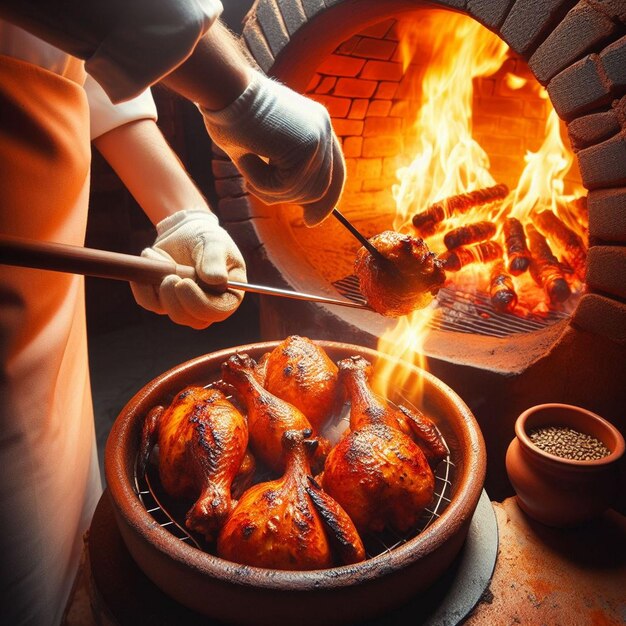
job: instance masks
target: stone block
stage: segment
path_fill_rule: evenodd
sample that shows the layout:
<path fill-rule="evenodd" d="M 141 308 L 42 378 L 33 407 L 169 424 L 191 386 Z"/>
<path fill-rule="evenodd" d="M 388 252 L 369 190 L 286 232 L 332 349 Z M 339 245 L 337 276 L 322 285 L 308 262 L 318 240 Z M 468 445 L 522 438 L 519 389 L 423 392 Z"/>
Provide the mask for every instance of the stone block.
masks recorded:
<path fill-rule="evenodd" d="M 586 286 L 597 292 L 626 300 L 626 247 L 610 246 L 593 246 L 588 250 L 586 273 Z"/>
<path fill-rule="evenodd" d="M 612 19 L 582 1 L 569 12 L 531 56 L 528 63 L 540 83 L 544 85 L 558 73 L 570 65 L 598 47 L 602 42 L 606 42 L 617 29 L 617 25 Z"/>
<path fill-rule="evenodd" d="M 365 80 L 354 78 L 338 78 L 334 91 L 334 95 L 339 96 L 357 98 L 371 98 L 378 86 L 378 82 Z"/>
<path fill-rule="evenodd" d="M 366 115 L 369 117 L 385 117 L 389 115 L 391 111 L 392 106 L 392 102 L 389 100 L 372 100 L 370 103 L 368 100 L 368 106 Z"/>
<path fill-rule="evenodd" d="M 320 94 L 330 94 L 333 90 L 337 82 L 337 78 L 333 76 L 324 76 L 315 89 L 315 93 Z"/>
<path fill-rule="evenodd" d="M 374 98 L 379 99 L 385 99 L 389 100 L 393 99 L 397 91 L 398 87 L 398 83 L 386 81 L 384 81 L 379 84 L 377 89 L 374 95 Z"/>
<path fill-rule="evenodd" d="M 301 0 L 280 0 L 277 4 L 282 16 L 288 33 L 290 37 L 304 24 L 308 21 Z"/>
<path fill-rule="evenodd" d="M 626 304 L 617 301 L 602 295 L 591 293 L 587 293 L 582 296 L 574 313 L 571 321 L 572 325 L 582 330 L 598 335 L 606 337 L 622 345 L 626 345 Z"/>
<path fill-rule="evenodd" d="M 350 137 L 346 137 L 343 142 L 343 150 L 345 158 L 357 158 L 362 155 L 363 137 L 352 136 Z"/>
<path fill-rule="evenodd" d="M 369 99 L 354 99 L 352 103 L 348 116 L 351 119 L 364 119 L 369 105 Z"/>
<path fill-rule="evenodd" d="M 610 87 L 605 78 L 599 56 L 595 54 L 591 54 L 572 65 L 555 76 L 548 84 L 547 90 L 553 105 L 558 115 L 565 121 L 569 121 L 595 108 L 608 104 L 612 99 Z"/>
<path fill-rule="evenodd" d="M 471 16 L 491 30 L 496 30 L 504 23 L 509 11 L 515 0 L 468 0 L 466 9 Z"/>
<path fill-rule="evenodd" d="M 212 170 L 213 174 L 216 179 L 221 178 L 227 178 L 236 176 L 240 175 L 239 171 L 232 161 L 228 160 L 216 159 L 214 158 L 212 161 Z"/>
<path fill-rule="evenodd" d="M 401 153 L 403 148 L 403 142 L 401 137 L 397 136 L 391 136 L 389 137 L 369 137 L 364 139 L 362 153 L 363 157 L 394 157 Z"/>
<path fill-rule="evenodd" d="M 378 158 L 360 158 L 357 164 L 355 175 L 360 179 L 375 178 L 380 178 L 382 171 L 382 159 Z"/>
<path fill-rule="evenodd" d="M 591 190 L 608 187 L 618 187 L 626 185 L 626 133 L 621 133 L 603 142 L 582 150 L 578 152 L 578 162 L 583 183 L 587 189 Z"/>
<path fill-rule="evenodd" d="M 606 47 L 600 54 L 601 63 L 607 80 L 611 89 L 615 95 L 621 95 L 626 87 L 626 35 Z"/>
<path fill-rule="evenodd" d="M 337 119 L 333 119 L 333 126 L 336 134 L 341 137 L 352 136 L 362 136 L 363 131 L 364 122 L 359 120 Z"/>
<path fill-rule="evenodd" d="M 352 53 L 353 55 L 363 57 L 370 59 L 387 60 L 391 59 L 396 49 L 397 45 L 394 41 L 364 37 L 359 39 Z"/>
<path fill-rule="evenodd" d="M 288 32 L 277 2 L 273 0 L 257 0 L 255 7 L 257 20 L 264 34 L 270 49 L 275 58 L 289 41 L 290 37 Z"/>
<path fill-rule="evenodd" d="M 304 12 L 307 18 L 312 18 L 318 13 L 326 8 L 324 0 L 301 0 Z"/>
<path fill-rule="evenodd" d="M 328 75 L 342 77 L 356 77 L 365 65 L 366 61 L 361 58 L 357 58 L 345 55 L 335 54 L 331 54 L 321 62 L 317 69 L 317 72 Z"/>
<path fill-rule="evenodd" d="M 243 31 L 243 39 L 248 50 L 259 66 L 265 73 L 269 72 L 275 60 L 274 56 L 269 46 L 264 34 L 256 20 L 248 20 Z"/>
<path fill-rule="evenodd" d="M 403 75 L 403 69 L 401 64 L 387 61 L 370 60 L 366 62 L 364 67 L 360 75 L 360 78 L 380 81 L 384 80 L 391 81 L 400 81 Z"/>
<path fill-rule="evenodd" d="M 595 144 L 602 142 L 618 133 L 620 129 L 620 125 L 615 110 L 611 110 L 579 117 L 568 124 L 568 132 L 572 147 L 576 151 L 583 149 Z"/>
<path fill-rule="evenodd" d="M 626 3 L 622 0 L 583 0 L 588 4 L 592 6 L 597 10 L 604 13 L 609 17 L 617 20 L 626 25 Z"/>
<path fill-rule="evenodd" d="M 619 243 L 626 244 L 626 187 L 621 188 L 607 189 L 591 191 L 588 195 L 587 203 L 589 218 L 589 237 L 609 243 Z"/>
<path fill-rule="evenodd" d="M 312 94 L 311 97 L 326 107 L 331 117 L 336 118 L 343 118 L 347 116 L 351 106 L 352 100 L 348 98 L 342 98 L 326 95 Z"/>
<path fill-rule="evenodd" d="M 385 136 L 398 134 L 402 132 L 402 121 L 400 118 L 382 117 L 368 117 L 365 121 L 363 135 L 364 137 Z"/>
<path fill-rule="evenodd" d="M 505 20 L 500 30 L 500 34 L 513 50 L 528 58 L 532 54 L 547 35 L 561 19 L 566 12 L 576 4 L 576 0 L 516 0 Z"/>
<path fill-rule="evenodd" d="M 244 180 L 242 176 L 238 176 L 230 178 L 215 179 L 215 190 L 218 196 L 223 199 L 229 197 L 239 197 L 247 193 Z"/>
<path fill-rule="evenodd" d="M 235 198 L 223 198 L 219 200 L 219 206 L 220 214 L 224 222 L 239 222 L 247 219 L 251 217 L 251 207 L 247 195 Z"/>

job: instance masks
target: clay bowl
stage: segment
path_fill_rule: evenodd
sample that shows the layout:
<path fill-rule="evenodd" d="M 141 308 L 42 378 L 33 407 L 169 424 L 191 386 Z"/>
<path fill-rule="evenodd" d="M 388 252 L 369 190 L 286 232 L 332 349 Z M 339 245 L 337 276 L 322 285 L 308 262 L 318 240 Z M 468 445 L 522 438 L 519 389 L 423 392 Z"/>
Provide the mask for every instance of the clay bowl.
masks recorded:
<path fill-rule="evenodd" d="M 617 464 L 625 450 L 624 438 L 616 427 L 600 416 L 583 408 L 566 404 L 553 403 L 534 406 L 523 412 L 517 419 L 515 425 L 515 437 L 509 445 L 506 456 L 506 469 L 512 485 L 516 492 L 519 506 L 528 515 L 535 520 L 552 527 L 571 527 L 580 525 L 596 517 L 612 505 L 617 495 L 619 487 L 618 469 Z M 592 460 L 573 460 L 547 452 L 534 444 L 529 433 L 541 427 L 566 427 L 597 439 L 607 448 L 610 454 L 601 458 Z"/>
<path fill-rule="evenodd" d="M 410 401 L 422 375 L 424 380 L 424 403 L 419 405 L 437 424 L 450 449 L 449 504 L 432 523 L 416 536 L 389 551 L 373 557 L 360 564 L 315 571 L 297 572 L 255 568 L 226 561 L 187 544 L 160 526 L 142 504 L 135 490 L 135 466 L 143 419 L 152 406 L 167 402 L 187 384 L 207 384 L 219 378 L 220 364 L 236 352 L 247 353 L 257 359 L 279 342 L 265 342 L 219 351 L 184 363 L 159 376 L 139 391 L 122 410 L 111 431 L 105 451 L 105 474 L 116 520 L 126 546 L 139 567 L 161 590 L 185 606 L 212 618 L 231 623 L 260 625 L 293 624 L 343 624 L 377 616 L 401 604 L 429 586 L 448 569 L 462 547 L 483 487 L 486 467 L 486 454 L 481 432 L 470 410 L 452 390 L 433 376 L 406 363 L 407 381 L 397 393 Z M 373 363 L 386 356 L 371 349 L 343 343 L 316 341 L 334 361 L 359 354 Z"/>

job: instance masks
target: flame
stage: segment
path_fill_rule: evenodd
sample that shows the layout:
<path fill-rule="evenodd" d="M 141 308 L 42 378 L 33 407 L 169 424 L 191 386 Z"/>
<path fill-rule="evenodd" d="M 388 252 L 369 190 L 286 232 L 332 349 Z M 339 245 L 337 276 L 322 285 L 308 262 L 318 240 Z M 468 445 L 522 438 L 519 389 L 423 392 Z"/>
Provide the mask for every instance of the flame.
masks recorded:
<path fill-rule="evenodd" d="M 411 217 L 436 201 L 498 184 L 490 172 L 490 158 L 472 135 L 472 118 L 474 79 L 491 75 L 498 71 L 510 54 L 508 46 L 497 36 L 469 17 L 444 11 L 431 11 L 424 17 L 404 21 L 399 24 L 400 45 L 405 71 L 417 55 L 426 66 L 416 99 L 422 101 L 413 126 L 415 137 L 414 152 L 407 165 L 397 171 L 398 183 L 391 188 L 397 209 L 392 228 L 415 235 Z M 472 211 L 471 215 L 454 215 L 446 220 L 445 228 L 426 239 L 430 249 L 439 254 L 445 251 L 443 235 L 453 227 L 481 220 L 493 220 L 498 227 L 499 237 L 504 216 L 515 216 L 524 224 L 538 207 L 553 210 L 567 223 L 580 225 L 572 215 L 563 215 L 563 208 L 573 196 L 564 196 L 564 179 L 573 162 L 573 154 L 563 145 L 559 121 L 548 100 L 545 139 L 537 153 L 528 152 L 518 185 L 498 207 L 487 205 Z M 393 361 L 404 360 L 425 369 L 424 345 L 429 332 L 429 324 L 435 310 L 434 306 L 402 318 L 379 338 L 378 349 L 392 358 L 376 380 L 376 391 L 385 395 L 407 384 L 406 368 L 394 367 Z M 489 267 L 471 265 L 454 274 L 454 283 L 468 289 L 488 291 Z M 509 89 L 535 89 L 535 95 L 547 99 L 547 93 L 539 84 L 529 86 L 526 79 L 509 72 L 502 79 Z M 541 292 L 526 273 L 524 277 L 515 277 L 516 289 L 540 299 Z M 429 56 L 424 59 L 423 42 L 426 25 L 431 36 Z M 409 393 L 419 399 L 422 390 L 413 388 Z"/>

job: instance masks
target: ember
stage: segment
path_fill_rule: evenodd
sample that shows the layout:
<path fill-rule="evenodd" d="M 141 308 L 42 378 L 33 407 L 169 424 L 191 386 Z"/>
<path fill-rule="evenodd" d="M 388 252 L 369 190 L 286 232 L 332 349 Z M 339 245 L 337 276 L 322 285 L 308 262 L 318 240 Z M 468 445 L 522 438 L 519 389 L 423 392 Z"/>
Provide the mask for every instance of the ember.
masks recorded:
<path fill-rule="evenodd" d="M 474 80 L 494 74 L 507 62 L 508 51 L 495 36 L 476 24 L 448 16 L 439 26 L 441 38 L 436 41 L 435 54 L 424 76 L 422 105 L 414 125 L 419 135 L 419 150 L 410 166 L 397 171 L 400 185 L 393 189 L 399 215 L 404 221 L 396 224 L 397 231 L 417 233 L 444 262 L 448 275 L 447 282 L 462 290 L 486 294 L 496 311 L 524 316 L 530 313 L 546 314 L 551 310 L 562 310 L 572 294 L 580 292 L 585 278 L 586 244 L 583 238 L 587 224 L 585 198 L 564 194 L 565 179 L 574 157 L 561 140 L 559 121 L 542 87 L 508 71 L 507 89 L 523 89 L 545 100 L 547 115 L 543 143 L 536 152 L 526 152 L 525 165 L 515 190 L 495 181 L 490 171 L 490 159 L 472 134 L 472 109 Z M 451 40 L 455 41 L 454 54 L 450 54 Z"/>

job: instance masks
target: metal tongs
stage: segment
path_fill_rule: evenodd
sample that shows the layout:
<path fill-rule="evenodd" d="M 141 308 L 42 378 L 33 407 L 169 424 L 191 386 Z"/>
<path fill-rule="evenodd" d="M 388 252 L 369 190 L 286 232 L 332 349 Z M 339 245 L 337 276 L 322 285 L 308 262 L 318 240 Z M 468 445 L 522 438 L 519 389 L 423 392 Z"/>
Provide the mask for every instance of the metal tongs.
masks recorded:
<path fill-rule="evenodd" d="M 0 264 L 11 265 L 91 276 L 151 284 L 159 284 L 166 275 L 175 274 L 183 278 L 191 278 L 204 288 L 209 289 L 198 278 L 193 267 L 166 261 L 153 260 L 138 256 L 58 243 L 48 243 L 0 235 Z M 369 309 L 367 304 L 273 287 L 228 280 L 227 287 L 248 292 L 361 309 Z"/>

